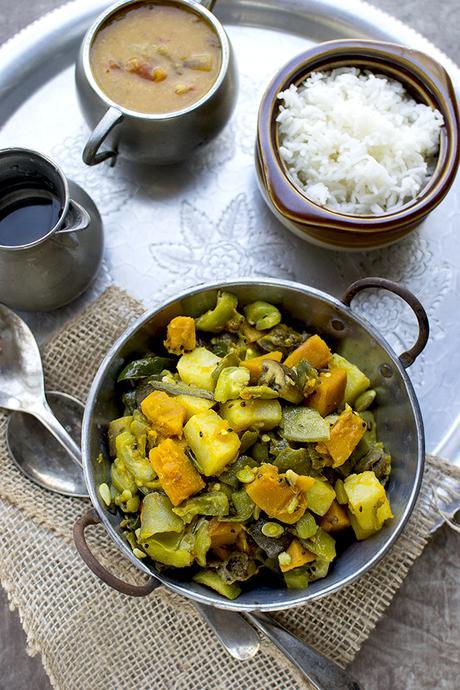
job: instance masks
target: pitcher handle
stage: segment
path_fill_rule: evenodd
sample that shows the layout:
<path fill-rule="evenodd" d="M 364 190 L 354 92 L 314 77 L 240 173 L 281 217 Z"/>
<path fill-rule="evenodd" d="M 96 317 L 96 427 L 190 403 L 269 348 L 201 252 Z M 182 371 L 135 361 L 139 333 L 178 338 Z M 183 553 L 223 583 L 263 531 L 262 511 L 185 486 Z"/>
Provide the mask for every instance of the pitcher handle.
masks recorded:
<path fill-rule="evenodd" d="M 350 306 L 353 299 L 358 293 L 365 289 L 372 288 L 385 289 L 399 296 L 407 303 L 414 313 L 418 322 L 419 331 L 417 339 L 414 345 L 408 350 L 399 356 L 399 360 L 404 368 L 411 366 L 424 349 L 428 341 L 429 335 L 429 322 L 427 314 L 422 304 L 411 291 L 395 282 L 390 280 L 378 277 L 370 277 L 358 280 L 349 286 L 342 298 L 342 302 L 347 306 Z"/>
<path fill-rule="evenodd" d="M 84 163 L 90 166 L 96 165 L 106 160 L 111 159 L 114 166 L 118 151 L 109 149 L 99 151 L 99 149 L 112 130 L 123 121 L 124 117 L 123 113 L 116 108 L 110 107 L 96 126 L 86 144 L 82 156 Z"/>

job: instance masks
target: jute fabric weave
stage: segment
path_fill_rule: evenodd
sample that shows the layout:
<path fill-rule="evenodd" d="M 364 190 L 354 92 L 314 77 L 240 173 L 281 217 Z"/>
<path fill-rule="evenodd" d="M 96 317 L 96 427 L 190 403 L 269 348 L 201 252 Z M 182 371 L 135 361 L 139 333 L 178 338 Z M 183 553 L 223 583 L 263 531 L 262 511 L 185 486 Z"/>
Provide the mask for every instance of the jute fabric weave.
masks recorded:
<path fill-rule="evenodd" d="M 27 638 L 30 654 L 40 653 L 52 685 L 60 690 L 296 690 L 309 687 L 266 640 L 254 660 L 238 662 L 229 657 L 187 601 L 162 588 L 142 599 L 131 599 L 112 590 L 93 576 L 80 559 L 73 545 L 72 528 L 75 519 L 88 508 L 88 501 L 52 495 L 23 478 L 9 458 L 5 440 L 6 414 L 0 414 L 0 578 L 13 607 L 17 607 Z M 411 565 L 423 550 L 436 514 L 431 502 L 432 489 L 445 475 L 459 472 L 438 459 L 429 457 L 419 501 L 407 528 L 392 550 L 378 566 L 356 583 L 329 597 L 294 610 L 276 614 L 289 629 L 343 666 L 351 661 L 402 583 Z M 84 401 L 95 372 L 106 351 L 133 318 L 142 313 L 142 306 L 113 286 L 49 342 L 43 350 L 47 388 L 71 393 Z M 142 582 L 143 576 L 121 555 L 100 526 L 88 531 L 89 543 L 104 564 L 121 577 L 133 582 Z"/>

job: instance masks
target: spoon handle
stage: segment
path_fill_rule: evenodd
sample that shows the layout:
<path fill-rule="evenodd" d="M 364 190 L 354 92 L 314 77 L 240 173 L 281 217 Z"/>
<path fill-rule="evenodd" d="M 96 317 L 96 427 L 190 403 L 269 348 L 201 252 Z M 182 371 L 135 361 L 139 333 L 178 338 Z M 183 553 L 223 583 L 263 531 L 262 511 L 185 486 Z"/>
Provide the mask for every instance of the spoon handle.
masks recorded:
<path fill-rule="evenodd" d="M 263 613 L 246 613 L 247 618 L 273 642 L 278 648 L 299 670 L 312 684 L 316 690 L 360 690 L 360 685 L 343 669 L 333 662 L 317 652 L 311 647 L 301 641 L 271 617 Z"/>
<path fill-rule="evenodd" d="M 46 401 L 44 401 L 32 409 L 30 409 L 30 413 L 34 415 L 50 432 L 68 453 L 72 460 L 82 468 L 82 458 L 80 449 L 77 443 L 72 438 L 66 430 L 57 419 Z"/>
<path fill-rule="evenodd" d="M 260 642 L 258 634 L 242 615 L 234 611 L 220 609 L 203 604 L 199 602 L 194 602 L 195 608 L 212 629 L 221 643 L 229 654 L 236 659 L 243 661 L 254 657 L 259 650 Z"/>

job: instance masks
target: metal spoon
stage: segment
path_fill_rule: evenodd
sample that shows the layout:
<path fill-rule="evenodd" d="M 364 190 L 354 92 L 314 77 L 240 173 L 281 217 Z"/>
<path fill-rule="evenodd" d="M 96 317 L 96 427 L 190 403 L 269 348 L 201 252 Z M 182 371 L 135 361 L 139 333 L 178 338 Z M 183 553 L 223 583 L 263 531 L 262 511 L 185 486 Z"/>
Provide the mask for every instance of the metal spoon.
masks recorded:
<path fill-rule="evenodd" d="M 37 418 L 51 433 L 66 451 L 65 459 L 56 469 L 51 481 L 47 485 L 45 473 L 41 486 L 66 495 L 88 496 L 81 470 L 76 474 L 72 462 L 82 467 L 81 453 L 78 445 L 54 415 L 45 397 L 43 368 L 39 349 L 33 334 L 23 320 L 4 305 L 0 305 L 0 407 L 14 411 L 28 413 Z M 34 481 L 37 481 L 37 472 L 31 470 L 31 463 L 20 466 L 21 470 Z"/>

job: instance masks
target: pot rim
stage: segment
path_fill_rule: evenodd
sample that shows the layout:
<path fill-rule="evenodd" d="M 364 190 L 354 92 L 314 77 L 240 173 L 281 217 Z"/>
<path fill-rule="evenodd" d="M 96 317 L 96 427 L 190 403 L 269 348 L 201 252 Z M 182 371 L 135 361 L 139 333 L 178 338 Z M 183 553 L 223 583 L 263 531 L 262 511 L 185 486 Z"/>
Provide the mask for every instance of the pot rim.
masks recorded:
<path fill-rule="evenodd" d="M 422 481 L 425 459 L 425 446 L 423 421 L 418 401 L 411 382 L 404 368 L 390 345 L 372 324 L 338 299 L 318 289 L 293 281 L 278 279 L 259 279 L 251 277 L 202 284 L 173 296 L 159 305 L 148 310 L 131 324 L 111 347 L 100 364 L 90 389 L 85 408 L 82 427 L 82 455 L 84 475 L 90 499 L 102 523 L 112 539 L 119 548 L 139 570 L 157 579 L 165 586 L 188 599 L 219 608 L 236 611 L 273 611 L 295 608 L 333 593 L 354 582 L 371 569 L 385 556 L 401 534 L 411 515 L 417 499 Z M 179 301 L 209 290 L 231 289 L 240 286 L 262 286 L 292 289 L 326 302 L 340 311 L 344 311 L 375 339 L 390 357 L 393 365 L 404 380 L 410 405 L 414 413 L 417 442 L 419 447 L 415 479 L 401 519 L 394 533 L 389 536 L 385 543 L 371 559 L 360 568 L 333 585 L 326 585 L 321 593 L 310 595 L 307 588 L 305 595 L 288 604 L 276 602 L 269 604 L 238 604 L 238 599 L 232 601 L 221 598 L 215 602 L 213 592 L 205 593 L 191 591 L 185 583 L 176 584 L 161 574 L 154 573 L 140 560 L 135 557 L 128 544 L 122 541 L 112 526 L 100 502 L 92 475 L 89 438 L 90 440 L 93 411 L 100 387 L 108 369 L 119 349 L 128 342 L 138 330 L 165 308 Z"/>
<path fill-rule="evenodd" d="M 117 0 L 98 16 L 86 33 L 81 48 L 82 64 L 85 77 L 92 89 L 103 103 L 109 108 L 114 108 L 126 117 L 148 121 L 162 121 L 173 120 L 194 111 L 213 98 L 220 88 L 228 72 L 231 52 L 230 41 L 221 22 L 216 18 L 214 14 L 197 0 L 170 0 L 171 4 L 185 7 L 199 15 L 212 27 L 219 39 L 222 51 L 222 61 L 218 75 L 211 87 L 199 100 L 180 110 L 164 113 L 144 113 L 127 108 L 112 100 L 98 85 L 92 71 L 90 59 L 91 48 L 96 35 L 110 17 L 130 5 L 147 4 L 150 0 Z M 151 4 L 155 4 L 155 0 L 151 0 Z"/>

